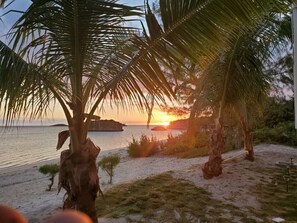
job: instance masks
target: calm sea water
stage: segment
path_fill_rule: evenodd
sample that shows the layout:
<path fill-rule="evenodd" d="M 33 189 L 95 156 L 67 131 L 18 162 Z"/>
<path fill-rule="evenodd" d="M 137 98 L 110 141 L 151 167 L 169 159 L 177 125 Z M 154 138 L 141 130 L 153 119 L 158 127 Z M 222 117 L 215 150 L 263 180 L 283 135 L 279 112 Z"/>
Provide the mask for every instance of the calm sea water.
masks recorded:
<path fill-rule="evenodd" d="M 2 168 L 27 164 L 59 158 L 60 151 L 56 151 L 56 148 L 58 133 L 68 128 L 64 127 L 37 127 L 12 127 L 8 129 L 0 128 L 0 168 Z M 101 148 L 101 151 L 124 147 L 125 147 L 131 142 L 133 137 L 139 139 L 142 134 L 155 137 L 160 140 L 167 138 L 168 134 L 176 135 L 181 132 L 176 130 L 160 131 L 152 131 L 144 126 L 126 126 L 122 132 L 89 132 L 89 136 L 93 141 L 97 145 Z M 66 142 L 62 149 L 67 149 L 69 142 Z"/>

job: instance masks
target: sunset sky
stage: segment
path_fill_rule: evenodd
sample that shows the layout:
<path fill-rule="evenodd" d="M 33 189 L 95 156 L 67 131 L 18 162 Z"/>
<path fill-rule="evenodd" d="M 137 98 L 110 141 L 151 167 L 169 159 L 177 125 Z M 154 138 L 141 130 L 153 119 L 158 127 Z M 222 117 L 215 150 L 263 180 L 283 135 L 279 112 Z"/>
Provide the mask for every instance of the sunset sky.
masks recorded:
<path fill-rule="evenodd" d="M 116 106 L 112 107 L 108 106 L 104 106 L 104 112 L 98 112 L 97 114 L 103 119 L 112 119 L 128 124 L 145 124 L 147 120 L 147 114 L 144 112 L 138 111 L 135 107 L 128 111 L 121 108 L 116 108 Z M 3 35 L 7 32 L 18 17 L 18 13 L 9 13 L 2 18 L 3 22 L 0 22 L 0 39 L 6 43 L 7 41 Z M 151 122 L 153 124 L 167 124 L 171 121 L 175 120 L 179 118 L 171 115 L 167 115 L 166 112 L 161 111 L 159 108 L 155 108 L 153 112 L 153 116 Z M 66 121 L 62 110 L 59 105 L 56 105 L 54 111 L 48 111 L 48 117 L 42 121 L 44 124 L 62 122 L 66 123 Z M 8 9 L 12 9 L 25 10 L 30 4 L 30 0 L 16 0 Z M 132 5 L 143 5 L 143 0 L 120 0 L 119 3 L 126 3 Z M 40 120 L 36 120 L 29 123 L 27 122 L 25 123 L 36 125 L 41 124 Z M 3 118 L 0 111 L 0 120 Z"/>

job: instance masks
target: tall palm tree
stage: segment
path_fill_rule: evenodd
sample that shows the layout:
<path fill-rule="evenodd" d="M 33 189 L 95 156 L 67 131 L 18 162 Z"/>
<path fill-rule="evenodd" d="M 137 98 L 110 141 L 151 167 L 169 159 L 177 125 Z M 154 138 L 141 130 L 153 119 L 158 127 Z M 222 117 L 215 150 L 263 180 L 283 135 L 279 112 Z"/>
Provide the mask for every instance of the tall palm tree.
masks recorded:
<path fill-rule="evenodd" d="M 246 104 L 248 100 L 255 108 L 261 101 L 266 94 L 269 87 L 268 77 L 263 72 L 263 68 L 265 59 L 260 52 L 260 45 L 257 40 L 252 37 L 249 34 L 241 36 L 234 41 L 235 43 L 233 47 L 227 52 L 223 54 L 210 64 L 208 69 L 204 72 L 205 77 L 204 81 L 208 83 L 208 85 L 205 89 L 204 95 L 215 96 L 209 100 L 216 109 L 217 111 L 215 115 L 216 119 L 215 128 L 210 140 L 210 154 L 208 162 L 203 167 L 204 178 L 209 178 L 220 175 L 222 171 L 221 163 L 222 159 L 221 155 L 224 145 L 223 129 L 224 130 L 223 118 L 225 110 L 235 111 L 236 116 L 238 116 L 243 131 L 245 148 L 247 152 L 247 157 L 249 160 L 253 160 L 253 150 L 247 122 Z M 262 53 L 266 54 L 267 49 L 262 49 Z"/>
<path fill-rule="evenodd" d="M 6 120 L 10 122 L 15 118 L 22 115 L 34 118 L 45 115 L 47 108 L 51 105 L 50 101 L 55 100 L 59 102 L 65 114 L 70 130 L 60 134 L 59 149 L 66 138 L 70 135 L 70 149 L 61 153 L 61 162 L 60 185 L 66 189 L 68 196 L 65 205 L 85 212 L 97 223 L 94 203 L 98 189 L 98 178 L 95 163 L 99 150 L 87 137 L 88 128 L 91 120 L 98 106 L 107 98 L 116 103 L 124 104 L 127 98 L 128 103 L 137 105 L 141 108 L 147 105 L 143 91 L 143 87 L 158 100 L 162 100 L 164 96 L 172 97 L 173 93 L 159 64 L 170 67 L 173 62 L 177 67 L 182 63 L 180 59 L 185 57 L 204 66 L 214 59 L 222 50 L 226 50 L 232 45 L 232 41 L 238 34 L 238 28 L 242 32 L 246 32 L 265 16 L 267 11 L 278 3 L 273 0 L 254 1 L 246 0 L 206 0 L 202 1 L 182 0 L 160 0 L 160 9 L 162 21 L 162 28 L 151 41 L 137 36 L 131 36 L 133 30 L 122 26 L 125 17 L 139 14 L 139 9 L 117 4 L 115 0 L 40 0 L 33 3 L 12 28 L 10 34 L 12 50 L 0 41 L 1 66 L 0 71 L 0 96 Z"/>
<path fill-rule="evenodd" d="M 141 15 L 138 7 L 130 7 L 118 4 L 113 0 L 90 0 L 86 1 L 76 0 L 51 1 L 46 0 L 34 1 L 28 9 L 13 26 L 9 35 L 11 42 L 12 50 L 0 41 L 1 64 L 0 69 L 0 102 L 3 107 L 7 122 L 12 122 L 14 118 L 24 115 L 31 118 L 42 117 L 46 112 L 52 100 L 58 100 L 65 114 L 70 130 L 60 133 L 57 149 L 61 148 L 66 139 L 70 136 L 70 148 L 61 153 L 61 167 L 59 185 L 59 190 L 63 187 L 66 191 L 68 196 L 64 203 L 64 208 L 75 208 L 88 214 L 95 223 L 97 220 L 95 202 L 99 186 L 96 164 L 96 159 L 100 150 L 87 136 L 89 124 L 98 107 L 106 99 L 116 102 L 135 104 L 141 107 L 146 107 L 146 102 L 142 87 L 146 87 L 148 92 L 158 98 L 172 95 L 171 89 L 163 75 L 154 64 L 151 58 L 144 56 L 140 60 L 152 65 L 141 70 L 135 66 L 130 72 L 124 72 L 129 61 L 133 61 L 135 49 L 132 43 L 134 29 L 123 26 L 124 18 Z"/>
<path fill-rule="evenodd" d="M 221 164 L 221 152 L 224 146 L 223 131 L 223 114 L 224 110 L 230 108 L 235 113 L 235 117 L 237 117 L 241 127 L 246 155 L 246 159 L 253 161 L 254 157 L 252 137 L 250 131 L 248 115 L 248 106 L 253 108 L 253 113 L 257 113 L 257 109 L 264 103 L 268 95 L 268 91 L 272 83 L 273 77 L 268 75 L 265 70 L 269 60 L 273 60 L 274 53 L 288 44 L 287 37 L 282 35 L 278 35 L 278 32 L 281 28 L 280 18 L 282 13 L 286 13 L 290 7 L 289 2 L 284 2 L 283 8 L 273 9 L 263 22 L 254 28 L 253 32 L 239 36 L 238 38 L 234 39 L 234 44 L 232 48 L 212 62 L 206 70 L 204 75 L 206 76 L 204 81 L 208 83 L 213 83 L 212 90 L 216 91 L 217 99 L 212 101 L 217 103 L 218 111 L 216 115 L 216 126 L 210 142 L 211 148 L 209 160 L 203 167 L 204 178 L 209 178 L 221 174 L 222 169 Z"/>
<path fill-rule="evenodd" d="M 257 7 L 263 9 L 262 14 L 257 14 L 256 8 L 251 24 L 242 28 L 234 24 L 240 21 L 241 16 L 233 14 L 233 18 L 228 18 L 229 14 L 224 13 L 229 10 L 233 13 L 242 12 L 241 7 L 249 3 L 226 1 L 222 2 L 210 1 L 201 2 L 195 1 L 160 1 L 161 17 L 164 29 L 162 38 L 171 43 L 170 50 L 174 50 L 180 54 L 198 65 L 201 70 L 207 69 L 204 73 L 204 85 L 207 84 L 209 88 L 218 92 L 212 95 L 219 95 L 217 102 L 217 112 L 216 127 L 211 139 L 210 146 L 211 150 L 209 160 L 204 166 L 203 170 L 205 178 L 209 178 L 221 174 L 222 169 L 221 164 L 221 154 L 224 144 L 222 118 L 223 112 L 226 106 L 242 101 L 241 105 L 252 99 L 258 99 L 261 92 L 267 91 L 267 79 L 262 71 L 264 57 L 263 53 L 268 53 L 271 51 L 266 46 L 267 42 L 271 41 L 270 36 L 260 36 L 265 32 L 273 35 L 273 26 L 268 26 L 264 24 L 269 14 L 278 11 L 287 11 L 290 1 L 274 1 L 269 3 L 262 1 Z M 240 110 L 237 106 L 238 115 L 242 128 L 245 141 L 245 147 L 247 151 L 247 158 L 253 161 L 253 152 L 251 140 L 247 123 L 247 118 L 244 111 L 245 106 L 240 106 Z M 205 94 L 205 86 L 197 88 L 196 94 Z M 258 45 L 248 41 L 253 37 L 262 40 L 261 44 L 257 41 Z M 253 34 L 253 27 L 260 27 L 257 31 L 262 29 L 262 33 Z M 194 103 L 191 118 L 197 109 L 197 99 Z M 221 12 L 227 17 L 222 20 L 217 20 Z M 249 15 L 246 15 L 244 24 L 249 24 Z M 229 8 L 230 4 L 235 4 L 231 7 L 239 9 L 235 11 Z M 252 2 L 248 7 L 255 7 L 257 3 Z M 218 52 L 216 47 L 221 45 L 221 52 Z M 228 25 L 221 24 L 221 21 L 225 22 L 229 21 Z M 195 14 L 199 10 L 199 17 Z M 211 29 L 215 27 L 220 27 L 220 29 Z M 259 51 L 261 45 L 262 55 Z M 210 17 L 209 11 L 213 12 Z M 203 12 L 207 13 L 204 18 Z M 212 94 L 208 91 L 207 96 Z M 176 34 L 171 36 L 170 32 Z M 223 32 L 228 32 L 226 36 Z M 246 34 L 251 31 L 252 34 Z M 207 33 L 207 37 L 203 35 Z M 255 96 L 251 97 L 253 93 Z"/>

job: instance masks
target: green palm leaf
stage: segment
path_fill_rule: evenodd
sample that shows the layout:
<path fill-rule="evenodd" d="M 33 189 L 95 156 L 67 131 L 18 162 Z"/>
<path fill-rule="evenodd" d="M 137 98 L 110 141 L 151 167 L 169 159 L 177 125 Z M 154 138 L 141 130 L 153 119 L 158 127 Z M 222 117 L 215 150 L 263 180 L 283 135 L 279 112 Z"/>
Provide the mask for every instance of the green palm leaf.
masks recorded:
<path fill-rule="evenodd" d="M 40 117 L 46 114 L 46 111 L 49 105 L 49 101 L 53 99 L 53 95 L 51 91 L 43 86 L 46 80 L 42 77 L 33 64 L 29 64 L 25 61 L 2 42 L 0 40 L 0 55 L 6 55 L 1 57 L 0 76 L 0 103 L 3 108 L 4 113 L 3 114 L 6 119 L 7 123 L 12 123 L 14 118 L 23 116 L 24 117 L 28 116 L 32 118 Z"/>
<path fill-rule="evenodd" d="M 171 44 L 175 48 L 180 52 L 202 65 L 213 59 L 221 52 L 228 49 L 229 46 L 233 44 L 233 39 L 240 34 L 248 31 L 262 20 L 273 7 L 283 7 L 279 1 L 253 1 L 245 0 L 241 1 L 227 0 L 218 1 L 210 0 L 197 1 L 183 0 L 160 0 L 161 16 L 164 28 L 164 35 L 160 37 Z"/>

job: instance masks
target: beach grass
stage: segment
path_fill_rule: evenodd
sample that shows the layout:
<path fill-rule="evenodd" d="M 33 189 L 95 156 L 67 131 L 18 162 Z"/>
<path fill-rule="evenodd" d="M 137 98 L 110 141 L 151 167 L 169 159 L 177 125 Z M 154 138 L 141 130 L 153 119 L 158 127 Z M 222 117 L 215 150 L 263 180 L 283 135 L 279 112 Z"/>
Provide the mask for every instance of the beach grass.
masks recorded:
<path fill-rule="evenodd" d="M 244 208 L 239 208 L 227 202 L 215 199 L 212 196 L 208 191 L 193 184 L 192 182 L 181 179 L 177 179 L 171 176 L 170 172 L 125 184 L 118 185 L 104 192 L 105 201 L 100 197 L 96 203 L 99 216 L 109 218 L 124 218 L 129 222 L 229 222 L 241 222 L 250 223 L 262 221 L 263 222 L 272 222 L 273 217 L 279 217 L 283 218 L 288 222 L 297 222 L 297 170 L 291 170 L 291 181 L 289 185 L 289 192 L 286 192 L 286 183 L 283 178 L 284 174 L 284 169 L 280 168 L 271 168 L 266 171 L 262 170 L 269 175 L 268 180 L 264 180 L 257 184 L 252 189 L 260 204 L 259 208 L 252 207 Z"/>
<path fill-rule="evenodd" d="M 163 174 L 137 181 L 132 183 L 124 184 L 113 187 L 104 193 L 104 201 L 101 197 L 97 201 L 97 209 L 99 217 L 116 218 L 124 217 L 131 222 L 217 222 L 229 222 L 235 219 L 247 219 L 244 214 L 237 210 L 237 208 L 229 204 L 225 204 L 217 200 L 212 198 L 211 194 L 204 189 L 196 186 L 191 182 L 185 180 L 173 178 L 170 174 Z"/>
<path fill-rule="evenodd" d="M 172 156 L 179 158 L 187 159 L 201 157 L 210 155 L 209 154 L 209 136 L 207 133 L 203 132 L 198 132 L 200 133 L 195 136 L 191 136 L 186 133 L 181 134 L 177 136 L 174 136 L 168 135 L 167 141 L 162 144 L 161 149 L 163 155 Z M 230 142 L 226 142 L 224 147 L 223 152 L 228 152 L 236 149 L 234 145 Z"/>
<path fill-rule="evenodd" d="M 194 147 L 195 148 L 191 148 L 183 152 L 177 153 L 176 156 L 178 158 L 188 159 L 193 158 L 207 156 L 209 153 L 209 148 L 207 147 L 202 147 L 198 148 Z"/>
<path fill-rule="evenodd" d="M 287 184 L 285 179 L 288 179 L 288 172 L 287 168 L 275 168 L 270 178 L 270 182 L 264 182 L 259 184 L 255 186 L 254 190 L 257 195 L 259 200 L 261 204 L 261 210 L 257 214 L 265 216 L 280 217 L 286 220 L 286 222 L 297 222 L 297 171 L 296 167 L 294 168 L 292 167 L 288 170 L 290 171 L 290 175 L 288 183 L 288 193 L 287 190 Z"/>

